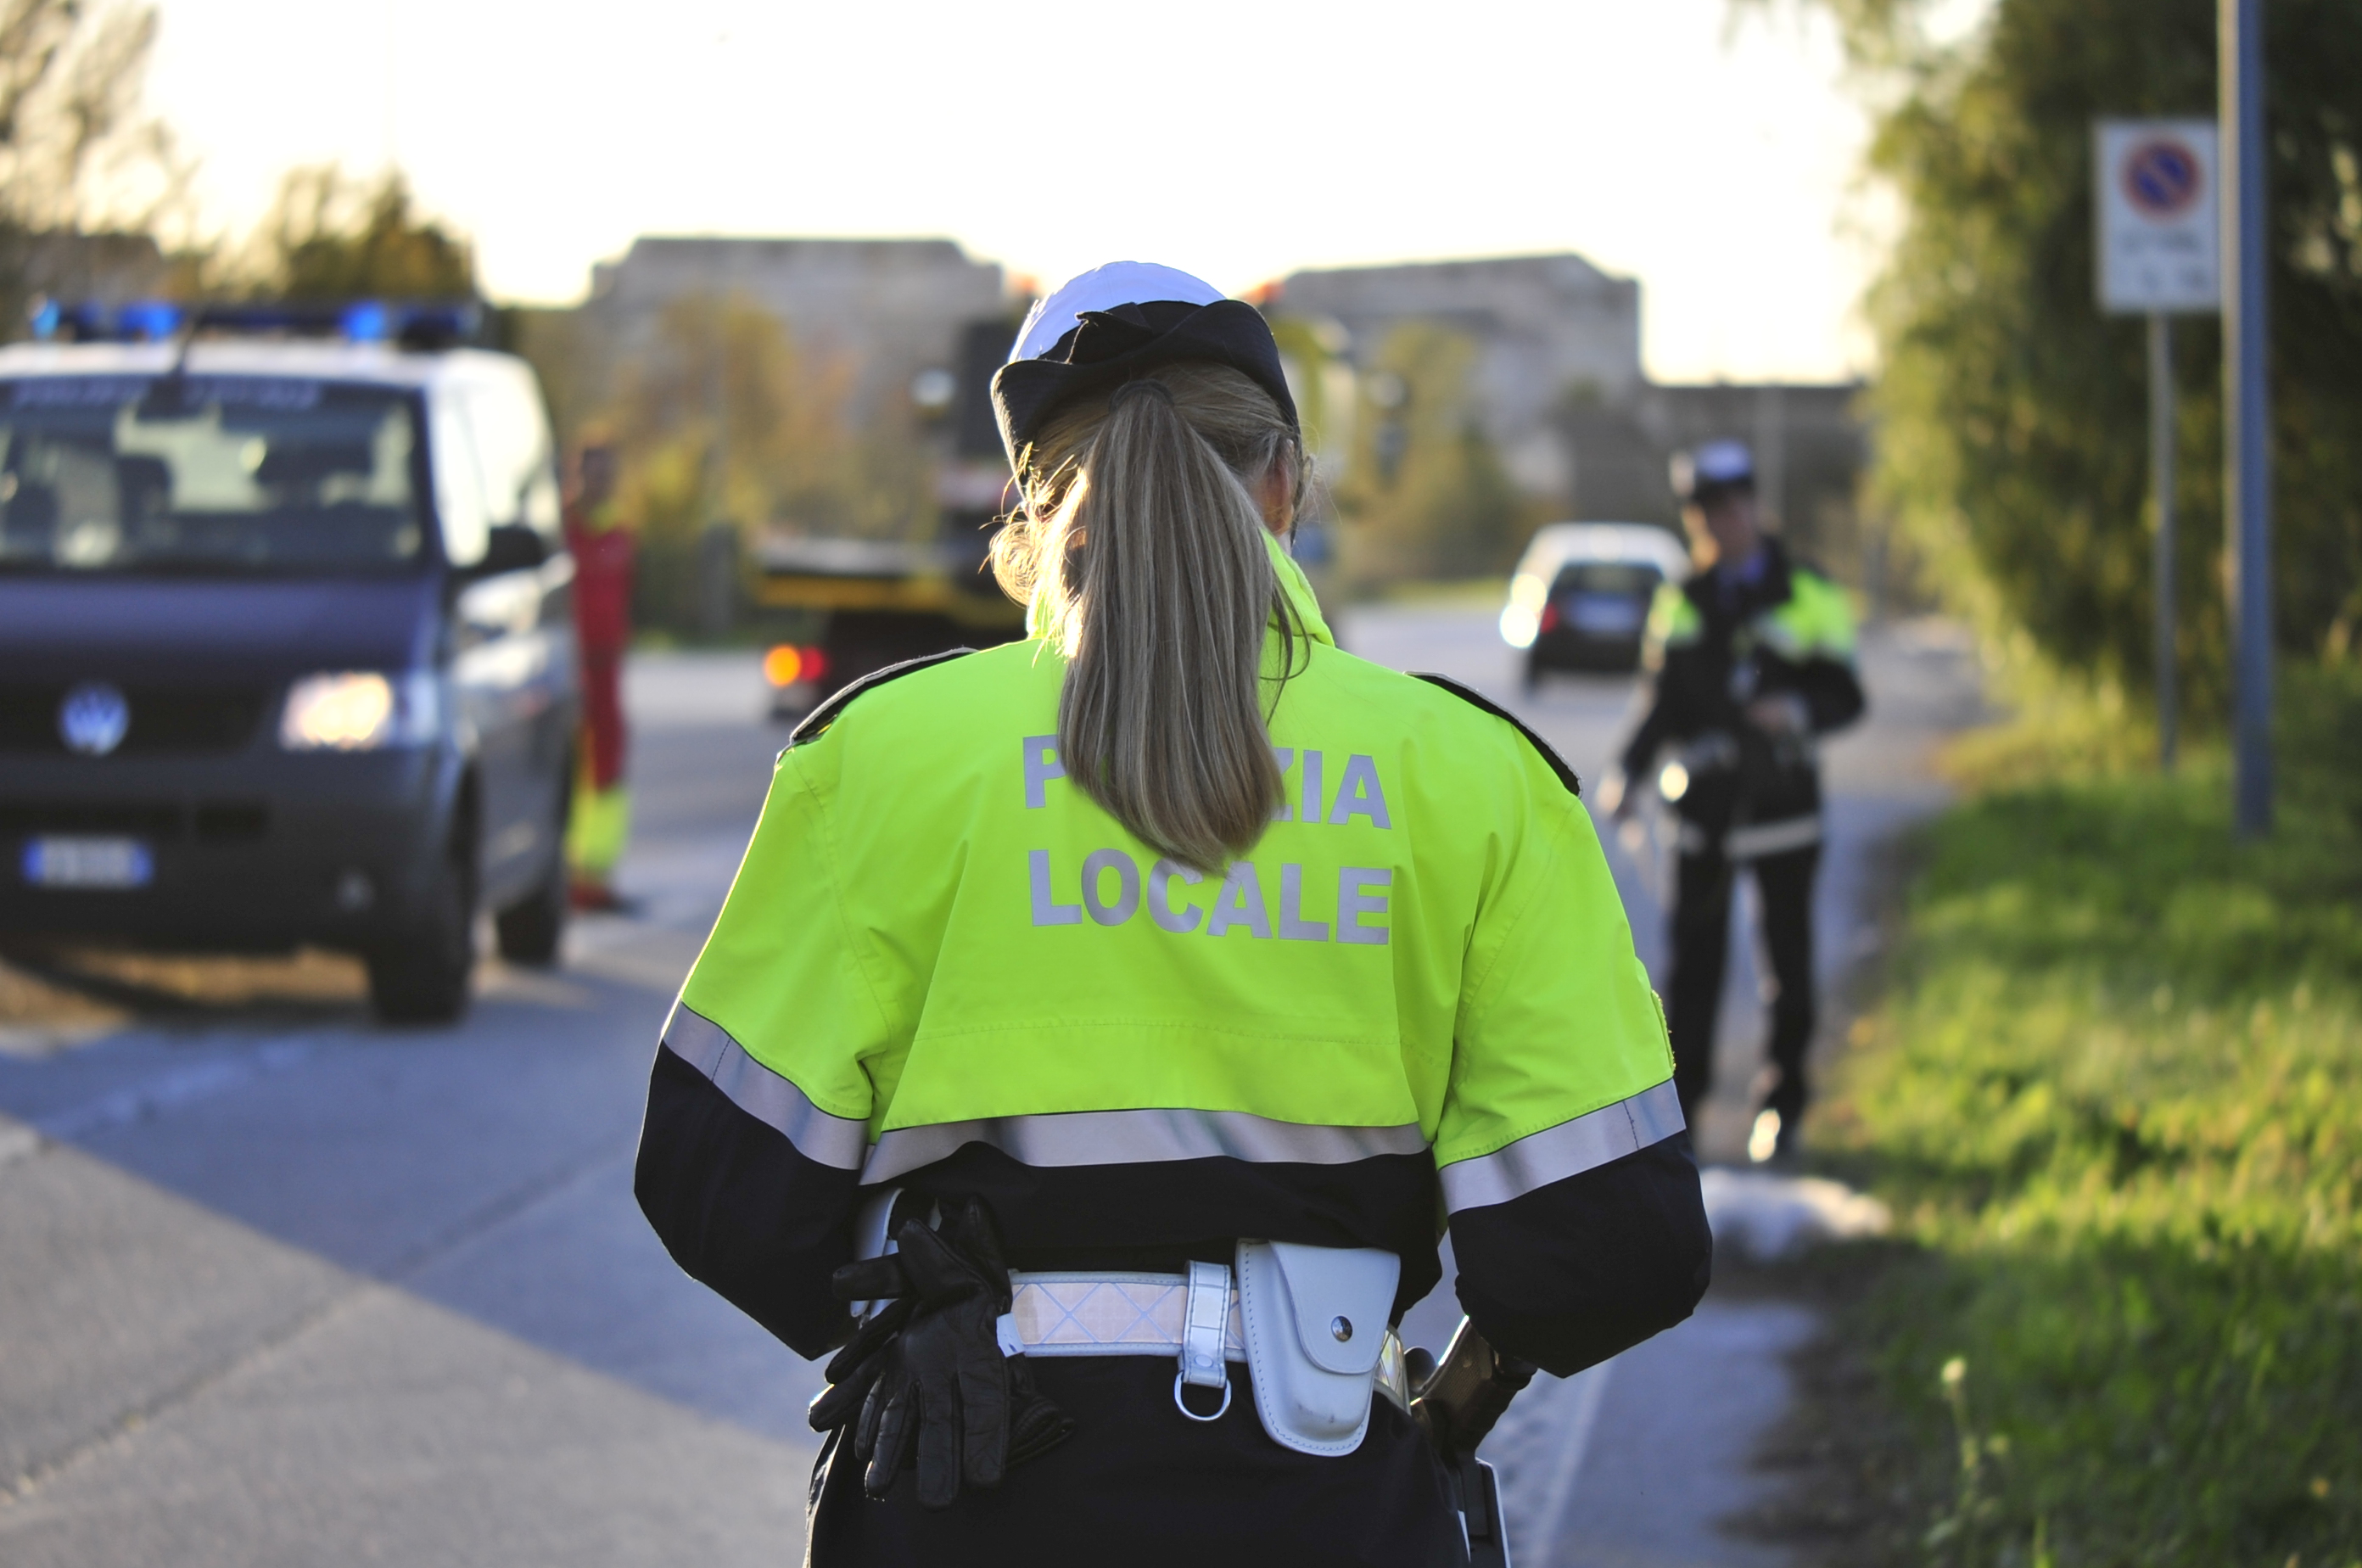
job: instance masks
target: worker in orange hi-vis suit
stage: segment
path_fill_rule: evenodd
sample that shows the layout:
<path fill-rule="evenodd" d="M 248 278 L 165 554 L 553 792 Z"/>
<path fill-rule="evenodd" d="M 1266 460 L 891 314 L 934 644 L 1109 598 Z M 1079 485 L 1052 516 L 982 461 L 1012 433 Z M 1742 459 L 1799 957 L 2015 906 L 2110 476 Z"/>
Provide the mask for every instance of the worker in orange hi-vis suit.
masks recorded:
<path fill-rule="evenodd" d="M 630 798 L 624 778 L 626 734 L 620 690 L 623 659 L 630 639 L 635 546 L 615 500 L 615 456 L 611 446 L 595 441 L 580 447 L 576 458 L 573 493 L 565 513 L 565 533 L 576 567 L 574 595 L 584 702 L 576 793 L 567 837 L 573 906 L 580 910 L 613 910 L 622 906 L 610 879 L 627 839 Z"/>

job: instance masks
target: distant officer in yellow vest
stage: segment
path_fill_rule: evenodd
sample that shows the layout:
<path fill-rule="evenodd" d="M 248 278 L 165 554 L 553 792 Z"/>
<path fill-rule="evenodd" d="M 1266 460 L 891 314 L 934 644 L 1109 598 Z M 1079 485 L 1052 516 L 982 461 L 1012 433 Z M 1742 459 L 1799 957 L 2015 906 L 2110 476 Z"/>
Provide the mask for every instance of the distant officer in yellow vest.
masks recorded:
<path fill-rule="evenodd" d="M 1705 1287 L 1710 1245 L 1661 1018 L 1572 773 L 1519 724 L 1450 682 L 1399 675 L 1339 652 L 1283 542 L 1307 482 L 1303 445 L 1272 335 L 1256 310 L 1170 268 L 1118 262 L 1074 279 L 1034 310 L 993 390 L 1023 502 L 995 548 L 999 580 L 1032 610 L 1029 641 L 906 664 L 844 691 L 798 726 L 725 908 L 668 1024 L 655 1067 L 635 1186 L 643 1209 L 679 1262 L 806 1356 L 840 1347 L 812 1420 L 831 1434 L 813 1484 L 809 1561 L 828 1563 L 1436 1564 L 1464 1560 L 1440 1460 L 1407 1413 L 1397 1319 L 1437 1283 L 1439 1228 L 1449 1220 L 1465 1309 L 1497 1348 L 1569 1375 L 1686 1317 Z"/>
<path fill-rule="evenodd" d="M 1749 449 L 1727 439 L 1710 443 L 1675 462 L 1675 480 L 1700 568 L 1683 583 L 1661 587 L 1649 623 L 1643 660 L 1653 687 L 1647 713 L 1624 750 L 1621 773 L 1602 790 L 1612 811 L 1628 814 L 1639 799 L 1626 780 L 1654 781 L 1681 815 L 1676 902 L 1671 917 L 1672 969 L 1667 988 L 1676 1078 L 1686 1116 L 1694 1122 L 1711 1088 L 1716 1024 L 1725 974 L 1735 868 L 1753 868 L 1774 985 L 1769 1052 L 1777 1077 L 1752 1126 L 1749 1153 L 1759 1161 L 1794 1152 L 1808 1098 L 1805 1066 L 1815 1021 L 1812 900 L 1822 833 L 1816 738 L 1857 721 L 1866 703 L 1854 670 L 1855 630 L 1844 592 L 1816 568 L 1794 558 L 1761 527 Z"/>

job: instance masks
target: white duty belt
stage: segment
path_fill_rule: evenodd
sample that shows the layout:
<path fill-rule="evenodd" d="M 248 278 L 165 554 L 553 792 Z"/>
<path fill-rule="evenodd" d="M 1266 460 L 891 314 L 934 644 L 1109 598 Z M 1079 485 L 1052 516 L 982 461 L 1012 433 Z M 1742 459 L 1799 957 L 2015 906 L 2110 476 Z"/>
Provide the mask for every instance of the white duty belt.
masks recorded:
<path fill-rule="evenodd" d="M 1126 1271 L 1011 1271 L 1012 1307 L 997 1323 L 1000 1349 L 1010 1356 L 1156 1355 L 1176 1359 L 1173 1402 L 1191 1420 L 1214 1421 L 1229 1410 L 1232 1393 L 1227 1364 L 1246 1363 L 1263 1425 L 1275 1441 L 1299 1452 L 1332 1456 L 1354 1452 L 1364 1435 L 1374 1391 L 1407 1411 L 1411 1397 L 1401 1342 L 1387 1320 L 1399 1272 L 1399 1259 L 1379 1249 L 1333 1249 L 1283 1242 L 1242 1241 L 1233 1266 L 1193 1260 L 1187 1275 Z M 892 1249 L 884 1227 L 895 1193 L 880 1194 L 856 1228 L 859 1256 Z M 1205 1415 L 1188 1407 L 1187 1388 L 1220 1389 L 1220 1404 Z"/>

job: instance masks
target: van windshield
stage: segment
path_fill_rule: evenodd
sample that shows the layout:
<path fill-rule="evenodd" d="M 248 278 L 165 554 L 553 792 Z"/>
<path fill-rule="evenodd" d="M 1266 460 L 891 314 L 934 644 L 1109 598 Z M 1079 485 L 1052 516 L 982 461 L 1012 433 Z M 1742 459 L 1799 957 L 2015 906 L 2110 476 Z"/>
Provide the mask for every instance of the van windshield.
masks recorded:
<path fill-rule="evenodd" d="M 0 572 L 330 574 L 404 569 L 421 559 L 426 526 L 416 399 L 402 389 L 262 376 L 59 376 L 0 381 Z"/>

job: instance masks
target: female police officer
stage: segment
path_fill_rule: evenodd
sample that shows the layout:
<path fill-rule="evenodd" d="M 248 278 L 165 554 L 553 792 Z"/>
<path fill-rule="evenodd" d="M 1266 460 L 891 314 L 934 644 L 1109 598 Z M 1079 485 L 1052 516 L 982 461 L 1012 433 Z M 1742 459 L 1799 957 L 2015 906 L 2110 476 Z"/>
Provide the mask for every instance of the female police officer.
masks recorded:
<path fill-rule="evenodd" d="M 1172 269 L 1119 262 L 1075 279 L 1035 309 L 993 389 L 1023 502 L 995 547 L 999 580 L 1031 607 L 1029 641 L 901 666 L 839 696 L 797 728 L 728 900 L 668 1022 L 654 1071 L 635 1187 L 673 1257 L 806 1356 L 842 1345 L 813 1420 L 833 1431 L 812 1485 L 812 1562 L 1130 1562 L 1437 1564 L 1462 1552 L 1438 1460 L 1400 1405 L 1399 1348 L 1385 1327 L 1437 1282 L 1439 1215 L 1454 1237 L 1460 1301 L 1496 1347 L 1568 1375 L 1686 1317 L 1704 1287 L 1709 1245 L 1661 1022 L 1572 775 L 1546 746 L 1473 694 L 1341 654 L 1280 543 L 1307 482 L 1297 416 L 1272 336 L 1257 312 Z"/>

